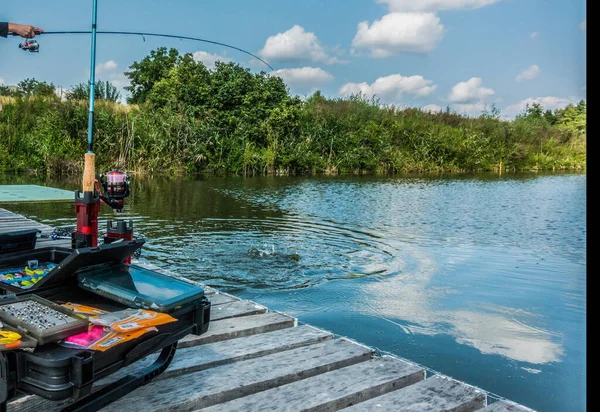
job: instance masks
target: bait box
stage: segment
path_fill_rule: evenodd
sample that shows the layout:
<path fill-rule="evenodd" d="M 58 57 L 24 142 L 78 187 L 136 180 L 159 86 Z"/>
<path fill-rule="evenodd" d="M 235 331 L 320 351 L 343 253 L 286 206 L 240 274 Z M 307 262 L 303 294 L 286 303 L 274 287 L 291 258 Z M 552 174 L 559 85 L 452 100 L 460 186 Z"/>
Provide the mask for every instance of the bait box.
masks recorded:
<path fill-rule="evenodd" d="M 201 289 L 202 293 L 196 292 L 168 307 L 170 315 L 176 318 L 176 322 L 157 326 L 157 331 L 147 333 L 138 338 L 113 347 L 103 352 L 79 348 L 67 348 L 55 342 L 39 344 L 33 349 L 0 351 L 0 410 L 19 392 L 36 395 L 50 400 L 57 401 L 70 398 L 84 410 L 98 410 L 108 403 L 146 383 L 166 369 L 174 356 L 178 341 L 190 334 L 200 335 L 208 331 L 211 305 Z M 4 254 L 0 254 L 0 268 L 26 265 L 28 260 L 56 263 L 56 267 L 33 286 L 25 290 L 0 282 L 0 303 L 37 296 L 58 305 L 68 302 L 74 302 L 112 312 L 130 308 L 129 301 L 107 294 L 97 294 L 79 287 L 77 274 L 82 273 L 104 273 L 118 267 L 122 268 L 123 262 L 144 244 L 141 240 L 121 240 L 92 248 L 71 249 L 52 247 Z M 92 392 L 92 385 L 99 380 L 155 352 L 162 352 L 157 361 L 143 371 L 119 380 L 107 388 Z M 152 276 L 165 282 L 178 281 L 166 275 L 154 272 Z"/>

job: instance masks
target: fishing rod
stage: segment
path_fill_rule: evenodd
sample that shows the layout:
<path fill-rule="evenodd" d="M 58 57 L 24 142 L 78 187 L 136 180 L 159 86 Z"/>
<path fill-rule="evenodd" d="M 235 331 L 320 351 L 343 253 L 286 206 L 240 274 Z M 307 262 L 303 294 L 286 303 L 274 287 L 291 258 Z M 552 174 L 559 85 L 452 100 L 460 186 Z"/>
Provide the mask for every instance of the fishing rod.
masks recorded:
<path fill-rule="evenodd" d="M 97 0 L 93 0 L 92 15 L 91 46 L 90 69 L 89 98 L 88 136 L 88 150 L 85 156 L 85 164 L 83 182 L 83 191 L 93 191 L 95 186 L 95 173 L 94 156 L 92 148 L 93 140 L 93 132 L 95 93 L 95 80 L 96 58 L 96 46 L 97 24 Z"/>
<path fill-rule="evenodd" d="M 96 59 L 97 10 L 97 0 L 93 0 L 92 7 L 90 68 L 89 99 L 88 136 L 88 149 L 84 156 L 84 169 L 82 183 L 82 193 L 75 191 L 75 210 L 77 217 L 77 230 L 73 233 L 72 244 L 72 248 L 87 247 L 96 247 L 98 244 L 98 217 L 100 202 L 99 194 L 96 190 L 95 161 L 95 155 L 93 151 L 94 123 L 95 83 Z M 39 51 L 39 44 L 37 48 Z"/>
<path fill-rule="evenodd" d="M 221 46 L 239 51 L 248 55 L 258 60 L 267 66 L 272 71 L 276 70 L 267 62 L 256 55 L 250 52 L 238 47 L 221 42 L 200 38 L 167 34 L 146 32 L 109 31 L 96 31 L 97 34 L 118 35 L 124 35 L 141 36 L 145 42 L 145 37 L 154 37 L 171 38 L 183 40 L 189 40 L 207 43 Z M 36 35 L 66 35 L 87 34 L 91 34 L 93 31 L 87 31 L 54 31 L 36 32 Z M 35 41 L 30 41 L 20 45 L 20 48 L 30 51 L 35 52 L 39 51 L 39 44 Z"/>
<path fill-rule="evenodd" d="M 141 32 L 109 31 L 97 31 L 97 6 L 98 0 L 92 0 L 92 22 L 91 31 L 36 31 L 35 35 L 62 35 L 91 34 L 91 50 L 89 96 L 88 142 L 88 149 L 85 155 L 83 179 L 83 197 L 79 191 L 75 191 L 75 210 L 77 217 L 77 229 L 72 235 L 72 247 L 76 249 L 82 247 L 94 247 L 98 245 L 98 213 L 101 200 L 119 213 L 123 206 L 123 201 L 129 194 L 129 178 L 125 172 L 116 169 L 106 173 L 106 181 L 102 180 L 104 175 L 100 175 L 100 181 L 105 191 L 104 195 L 100 192 L 99 183 L 95 177 L 95 155 L 93 151 L 94 122 L 95 81 L 96 59 L 96 34 L 125 35 L 142 36 L 145 42 L 145 37 L 158 37 L 197 41 L 221 46 L 242 52 L 258 60 L 274 71 L 273 67 L 259 57 L 241 48 L 217 41 L 193 37 L 157 33 Z M 27 40 L 18 47 L 29 52 L 39 52 L 39 44 L 37 40 Z M 118 224 L 116 230 L 118 238 L 133 237 L 132 221 L 130 221 L 130 227 L 121 224 L 127 233 L 121 234 Z M 112 233 L 110 226 L 106 237 Z M 117 223 L 127 223 L 118 219 Z"/>

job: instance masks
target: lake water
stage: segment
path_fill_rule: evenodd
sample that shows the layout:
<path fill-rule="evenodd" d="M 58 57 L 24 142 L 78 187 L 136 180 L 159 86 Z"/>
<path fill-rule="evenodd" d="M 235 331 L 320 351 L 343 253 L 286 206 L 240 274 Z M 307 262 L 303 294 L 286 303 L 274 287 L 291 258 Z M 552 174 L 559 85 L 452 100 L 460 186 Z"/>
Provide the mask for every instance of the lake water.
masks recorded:
<path fill-rule="evenodd" d="M 582 174 L 539 175 L 521 174 L 505 176 L 481 175 L 440 178 L 406 177 L 280 177 L 184 179 L 133 179 L 133 193 L 122 215 L 134 220 L 136 233 L 148 239 L 141 256 L 156 264 L 288 314 L 308 323 L 400 356 L 541 411 L 585 411 L 586 337 L 586 176 Z M 3 204 L 11 210 L 52 225 L 74 225 L 72 204 Z M 34 178 L 16 178 L 3 175 L 0 183 L 40 183 Z M 52 186 L 76 190 L 78 181 L 51 181 Z M 105 206 L 102 219 L 113 215 Z"/>

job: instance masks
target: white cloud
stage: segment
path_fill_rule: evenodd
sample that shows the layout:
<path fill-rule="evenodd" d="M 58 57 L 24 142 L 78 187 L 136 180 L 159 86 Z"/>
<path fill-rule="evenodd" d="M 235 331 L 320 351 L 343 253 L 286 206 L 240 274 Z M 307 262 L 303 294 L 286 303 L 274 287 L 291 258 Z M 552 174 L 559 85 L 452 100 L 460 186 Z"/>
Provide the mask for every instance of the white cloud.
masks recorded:
<path fill-rule="evenodd" d="M 586 30 L 586 20 L 583 20 L 578 26 L 581 30 L 585 32 Z"/>
<path fill-rule="evenodd" d="M 331 74 L 320 68 L 308 67 L 304 67 L 302 68 L 280 69 L 273 72 L 272 75 L 281 77 L 288 86 L 303 88 L 312 86 L 330 81 L 334 78 Z"/>
<path fill-rule="evenodd" d="M 96 72 L 100 74 L 101 73 L 109 72 L 114 70 L 118 67 L 117 63 L 113 60 L 110 60 L 104 63 L 97 64 L 96 68 Z"/>
<path fill-rule="evenodd" d="M 432 113 L 436 113 L 439 112 L 443 110 L 443 108 L 435 104 L 430 104 L 425 106 L 421 109 L 424 111 L 427 111 Z"/>
<path fill-rule="evenodd" d="M 227 57 L 216 54 L 211 54 L 207 52 L 203 51 L 197 51 L 193 53 L 193 57 L 195 61 L 204 63 L 205 66 L 210 69 L 214 68 L 217 61 L 225 62 L 225 63 L 233 61 L 233 60 Z"/>
<path fill-rule="evenodd" d="M 360 83 L 345 83 L 339 90 L 340 96 L 348 96 L 359 93 L 369 98 L 375 96 L 387 99 L 399 100 L 405 94 L 421 97 L 429 95 L 433 93 L 437 87 L 432 80 L 425 80 L 421 75 L 403 76 L 399 74 L 392 75 L 378 78 L 375 82 L 370 85 L 366 82 Z"/>
<path fill-rule="evenodd" d="M 499 2 L 501 0 L 377 0 L 378 3 L 383 3 L 388 4 L 389 10 L 392 12 L 419 11 L 432 11 L 466 9 L 476 9 Z"/>
<path fill-rule="evenodd" d="M 304 60 L 328 64 L 343 63 L 336 57 L 332 57 L 328 55 L 315 33 L 310 32 L 306 32 L 304 28 L 298 25 L 294 25 L 291 29 L 283 33 L 279 33 L 268 38 L 263 48 L 259 53 L 260 57 L 270 60 L 285 62 L 303 61 Z"/>
<path fill-rule="evenodd" d="M 3 77 L 0 76 L 0 85 L 3 85 L 5 81 Z"/>
<path fill-rule="evenodd" d="M 538 102 L 546 111 L 548 109 L 553 110 L 563 108 L 568 105 L 573 103 L 577 103 L 578 99 L 573 97 L 565 98 L 550 96 L 542 97 L 529 98 L 508 106 L 502 111 L 503 114 L 509 116 L 514 116 L 524 111 L 528 104 L 530 106 Z"/>
<path fill-rule="evenodd" d="M 540 71 L 539 67 L 536 65 L 532 65 L 517 76 L 515 80 L 516 82 L 520 82 L 528 80 L 532 80 L 536 78 L 539 75 Z"/>
<path fill-rule="evenodd" d="M 539 35 L 539 33 L 537 32 L 532 32 L 530 35 L 530 37 L 532 40 L 537 38 Z"/>
<path fill-rule="evenodd" d="M 426 53 L 432 51 L 444 36 L 444 27 L 435 13 L 442 10 L 476 9 L 496 3 L 502 0 L 377 0 L 378 3 L 388 4 L 389 13 L 379 20 L 375 20 L 370 26 L 368 20 L 359 23 L 357 32 L 352 42 L 353 48 L 352 53 L 356 54 L 357 49 L 369 49 L 372 57 L 388 57 L 392 55 L 405 52 L 414 53 Z"/>
<path fill-rule="evenodd" d="M 65 88 L 59 86 L 55 88 L 55 93 L 61 100 L 65 100 L 68 95 L 71 91 L 71 89 Z"/>
<path fill-rule="evenodd" d="M 126 92 L 122 88 L 129 86 L 130 82 L 123 72 L 117 70 L 119 66 L 114 60 L 109 60 L 108 62 L 102 63 L 96 65 L 96 70 L 97 76 L 96 81 L 108 81 L 119 90 L 123 96 Z"/>
<path fill-rule="evenodd" d="M 373 57 L 386 57 L 403 52 L 424 53 L 431 51 L 444 36 L 444 27 L 437 16 L 432 13 L 390 13 L 375 21 L 370 26 L 368 20 L 359 23 L 357 32 L 351 45 L 357 49 L 368 49 Z"/>
<path fill-rule="evenodd" d="M 457 113 L 472 116 L 479 116 L 484 110 L 488 108 L 488 105 L 483 101 L 479 101 L 472 103 L 461 103 L 453 104 L 452 107 Z"/>
<path fill-rule="evenodd" d="M 109 76 L 109 80 L 114 86 L 118 88 L 122 88 L 126 87 L 130 85 L 130 81 L 129 80 L 125 75 L 125 74 L 120 72 L 118 73 L 114 73 Z"/>
<path fill-rule="evenodd" d="M 462 104 L 473 103 L 495 94 L 494 90 L 490 88 L 486 88 L 482 86 L 482 78 L 474 77 L 467 81 L 456 84 L 452 89 L 448 97 L 449 101 Z"/>

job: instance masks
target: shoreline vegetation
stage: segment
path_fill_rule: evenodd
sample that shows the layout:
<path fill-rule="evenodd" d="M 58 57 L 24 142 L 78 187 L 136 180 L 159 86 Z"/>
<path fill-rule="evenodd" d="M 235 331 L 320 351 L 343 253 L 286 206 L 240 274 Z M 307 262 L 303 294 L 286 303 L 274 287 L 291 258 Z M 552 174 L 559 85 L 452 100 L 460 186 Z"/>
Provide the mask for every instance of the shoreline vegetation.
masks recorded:
<path fill-rule="evenodd" d="M 98 82 L 96 86 L 95 135 L 94 149 L 98 170 L 116 167 L 138 174 L 184 175 L 197 173 L 251 175 L 445 173 L 492 171 L 586 170 L 586 101 L 552 111 L 535 104 L 529 106 L 513 120 L 502 119 L 500 111 L 493 106 L 476 117 L 460 115 L 447 109 L 432 113 L 418 108 L 400 108 L 358 95 L 347 98 L 330 99 L 317 92 L 305 99 L 291 95 L 282 79 L 263 72 L 256 74 L 234 63 L 217 62 L 213 69 L 208 69 L 189 54 L 181 55 L 174 49 L 159 48 L 139 62 L 134 62 L 126 74 L 130 81 L 128 105 L 119 104 L 120 94 L 110 82 Z M 27 78 L 16 89 L 0 86 L 0 172 L 20 172 L 53 175 L 79 175 L 83 169 L 83 154 L 86 150 L 88 114 L 88 93 L 86 84 L 77 85 L 61 98 L 57 96 L 54 85 Z"/>

